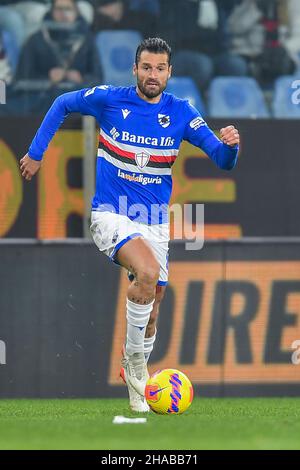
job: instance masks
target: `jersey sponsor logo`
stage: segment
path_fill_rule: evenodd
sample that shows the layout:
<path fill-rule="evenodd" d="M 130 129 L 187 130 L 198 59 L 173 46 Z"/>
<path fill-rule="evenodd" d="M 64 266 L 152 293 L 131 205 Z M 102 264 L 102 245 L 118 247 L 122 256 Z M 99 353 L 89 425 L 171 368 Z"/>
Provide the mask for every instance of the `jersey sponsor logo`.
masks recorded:
<path fill-rule="evenodd" d="M 174 146 L 175 141 L 173 138 L 169 137 L 162 137 L 158 138 L 142 136 L 138 136 L 130 133 L 126 131 L 122 131 L 121 141 L 135 143 L 150 146 L 165 146 L 170 147 Z"/>
<path fill-rule="evenodd" d="M 170 123 L 170 117 L 169 115 L 159 114 L 158 115 L 158 121 L 160 125 L 164 128 L 165 128 L 169 127 Z"/>
<path fill-rule="evenodd" d="M 138 174 L 134 173 L 130 174 L 124 172 L 119 169 L 118 170 L 118 177 L 119 177 L 128 181 L 140 183 L 143 185 L 152 184 L 160 184 L 162 183 L 162 179 L 158 176 L 153 177 L 147 176 L 142 175 L 144 174 Z"/>
<path fill-rule="evenodd" d="M 131 112 L 130 110 L 126 109 L 122 109 L 122 112 L 124 120 L 126 119 Z"/>
<path fill-rule="evenodd" d="M 135 154 L 135 160 L 138 167 L 142 169 L 143 168 L 146 166 L 149 161 L 150 157 L 150 155 L 146 152 L 142 151 L 144 152 L 142 152 Z"/>
<path fill-rule="evenodd" d="M 199 117 L 194 118 L 190 123 L 190 127 L 195 130 L 199 129 L 202 126 L 206 125 L 206 122 L 202 118 L 198 116 Z"/>

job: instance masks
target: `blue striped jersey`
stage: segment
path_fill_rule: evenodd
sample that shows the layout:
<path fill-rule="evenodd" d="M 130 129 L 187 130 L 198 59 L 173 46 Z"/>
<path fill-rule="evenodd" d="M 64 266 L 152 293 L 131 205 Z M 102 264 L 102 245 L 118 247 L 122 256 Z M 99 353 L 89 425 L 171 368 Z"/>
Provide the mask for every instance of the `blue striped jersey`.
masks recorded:
<path fill-rule="evenodd" d="M 197 110 L 186 100 L 177 99 L 174 95 L 163 92 L 159 102 L 155 104 L 146 101 L 139 97 L 135 87 L 116 87 L 104 85 L 63 94 L 56 99 L 46 115 L 29 148 L 29 156 L 36 160 L 41 160 L 51 139 L 68 114 L 74 112 L 94 116 L 100 127 L 96 176 L 96 189 L 92 204 L 92 210 L 101 211 L 107 210 L 126 215 L 131 219 L 150 224 L 165 223 L 168 219 L 168 207 L 172 190 L 172 167 L 177 158 L 181 141 L 185 140 L 202 149 L 220 168 L 230 170 L 235 166 L 238 153 L 238 146 L 231 147 L 221 142 L 208 126 Z"/>

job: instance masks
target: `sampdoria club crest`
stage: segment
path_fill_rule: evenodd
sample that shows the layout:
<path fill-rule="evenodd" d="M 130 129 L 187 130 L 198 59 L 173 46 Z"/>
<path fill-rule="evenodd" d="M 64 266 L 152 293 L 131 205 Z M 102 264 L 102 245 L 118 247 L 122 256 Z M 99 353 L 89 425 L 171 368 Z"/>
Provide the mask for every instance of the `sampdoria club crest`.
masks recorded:
<path fill-rule="evenodd" d="M 144 168 L 147 164 L 150 158 L 150 155 L 144 151 L 137 154 L 135 154 L 135 159 L 136 163 L 139 168 Z"/>
<path fill-rule="evenodd" d="M 170 117 L 169 115 L 159 114 L 158 115 L 158 119 L 159 123 L 163 128 L 167 128 L 170 124 Z"/>

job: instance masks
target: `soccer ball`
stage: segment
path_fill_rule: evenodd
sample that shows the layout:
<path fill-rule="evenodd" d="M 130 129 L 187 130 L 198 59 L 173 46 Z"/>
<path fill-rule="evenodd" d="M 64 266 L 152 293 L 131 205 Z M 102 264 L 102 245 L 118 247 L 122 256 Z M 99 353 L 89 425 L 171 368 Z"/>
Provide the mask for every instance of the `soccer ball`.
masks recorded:
<path fill-rule="evenodd" d="M 155 372 L 148 380 L 145 389 L 145 398 L 151 410 L 159 414 L 180 414 L 187 410 L 191 404 L 193 399 L 193 388 L 191 383 L 185 374 L 175 369 L 166 369 Z"/>

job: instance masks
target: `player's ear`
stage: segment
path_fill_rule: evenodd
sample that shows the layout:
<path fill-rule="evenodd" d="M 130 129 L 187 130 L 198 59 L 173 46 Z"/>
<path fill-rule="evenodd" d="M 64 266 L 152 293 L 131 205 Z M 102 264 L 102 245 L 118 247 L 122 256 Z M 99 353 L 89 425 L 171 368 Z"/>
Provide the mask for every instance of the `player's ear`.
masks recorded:
<path fill-rule="evenodd" d="M 172 64 L 171 66 L 170 64 L 169 69 L 168 79 L 171 78 L 172 72 Z"/>
<path fill-rule="evenodd" d="M 133 69 L 133 75 L 136 76 L 137 70 L 136 64 L 134 62 Z"/>

